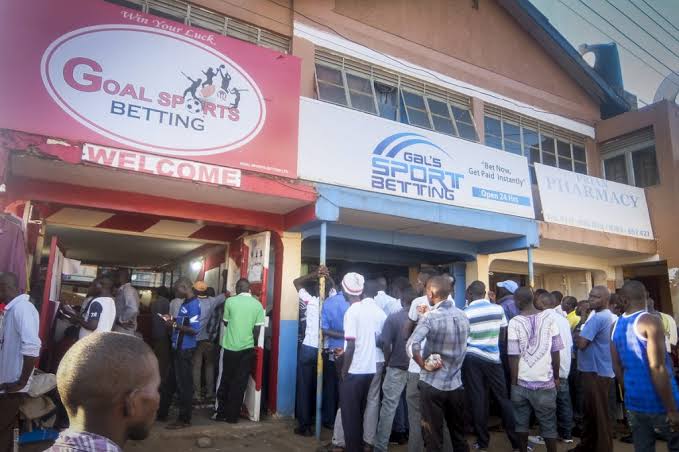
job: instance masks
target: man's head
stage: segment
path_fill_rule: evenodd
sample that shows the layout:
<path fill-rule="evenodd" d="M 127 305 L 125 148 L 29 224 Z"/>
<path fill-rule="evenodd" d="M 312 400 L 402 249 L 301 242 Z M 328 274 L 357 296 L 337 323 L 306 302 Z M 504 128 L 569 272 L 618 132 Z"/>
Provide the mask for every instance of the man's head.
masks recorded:
<path fill-rule="evenodd" d="M 449 297 L 451 288 L 450 284 L 450 280 L 442 276 L 434 276 L 427 281 L 426 290 L 426 294 L 429 302 L 431 306 L 433 306 Z"/>
<path fill-rule="evenodd" d="M 386 292 L 388 287 L 387 279 L 383 276 L 380 276 L 375 279 L 377 286 L 378 291 L 381 291 Z"/>
<path fill-rule="evenodd" d="M 126 268 L 122 268 L 118 269 L 115 275 L 116 279 L 115 283 L 119 286 L 121 286 L 129 282 L 130 282 L 130 270 Z"/>
<path fill-rule="evenodd" d="M 539 310 L 552 309 L 558 305 L 557 298 L 551 293 L 545 291 L 535 296 L 535 307 Z"/>
<path fill-rule="evenodd" d="M 655 306 L 655 302 L 653 298 L 647 296 L 647 308 L 648 312 L 652 313 L 656 313 L 657 311 Z"/>
<path fill-rule="evenodd" d="M 418 275 L 416 283 L 414 287 L 419 294 L 424 293 L 425 288 L 429 279 L 433 277 L 437 274 L 435 270 L 427 267 L 422 269 Z"/>
<path fill-rule="evenodd" d="M 533 290 L 529 287 L 519 287 L 514 293 L 514 299 L 519 310 L 523 311 L 529 308 L 533 304 L 534 298 Z"/>
<path fill-rule="evenodd" d="M 369 280 L 364 283 L 363 297 L 366 298 L 373 298 L 377 295 L 379 287 L 377 280 Z"/>
<path fill-rule="evenodd" d="M 615 293 L 611 293 L 609 304 L 609 308 L 612 313 L 618 316 L 622 315 L 624 313 L 625 309 L 621 296 Z"/>
<path fill-rule="evenodd" d="M 160 297 L 164 298 L 169 299 L 171 295 L 170 290 L 165 286 L 160 286 L 156 291 L 157 296 Z"/>
<path fill-rule="evenodd" d="M 250 291 L 250 285 L 249 281 L 245 278 L 240 278 L 236 283 L 235 289 L 237 295 L 243 293 L 249 293 Z"/>
<path fill-rule="evenodd" d="M 342 281 L 342 290 L 344 294 L 346 299 L 351 303 L 353 303 L 361 300 L 361 297 L 364 291 L 365 281 L 364 277 L 359 274 L 354 272 L 350 272 L 345 275 Z"/>
<path fill-rule="evenodd" d="M 486 287 L 484 283 L 478 280 L 473 282 L 467 287 L 466 293 L 467 301 L 471 302 L 477 300 L 484 299 L 486 294 Z"/>
<path fill-rule="evenodd" d="M 550 293 L 548 291 L 542 288 L 539 288 L 534 291 L 534 301 L 536 301 L 538 297 L 546 293 Z"/>
<path fill-rule="evenodd" d="M 13 273 L 9 272 L 0 273 L 0 303 L 7 304 L 19 295 L 19 283 L 17 275 Z"/>
<path fill-rule="evenodd" d="M 98 292 L 98 296 L 111 296 L 113 291 L 114 283 L 113 279 L 107 275 L 103 275 L 95 280 L 95 284 L 97 287 Z"/>
<path fill-rule="evenodd" d="M 647 291 L 645 287 L 641 282 L 633 280 L 625 282 L 622 288 L 620 296 L 627 312 L 630 313 L 647 308 L 647 303 L 648 299 L 647 295 Z"/>
<path fill-rule="evenodd" d="M 401 295 L 401 303 L 404 308 L 409 309 L 410 306 L 413 300 L 418 297 L 417 293 L 414 288 L 413 288 L 409 286 L 402 290 Z"/>
<path fill-rule="evenodd" d="M 508 295 L 511 295 L 515 293 L 519 286 L 515 281 L 511 280 L 502 281 L 497 283 L 497 291 L 496 295 L 497 299 L 501 299 Z"/>
<path fill-rule="evenodd" d="M 599 311 L 607 308 L 609 304 L 610 297 L 610 293 L 607 287 L 599 285 L 592 288 L 589 295 L 589 300 L 590 308 L 596 311 Z"/>
<path fill-rule="evenodd" d="M 194 292 L 192 287 L 192 283 L 190 279 L 186 277 L 181 277 L 175 282 L 174 287 L 174 292 L 176 297 L 186 299 L 190 299 L 194 297 Z"/>
<path fill-rule="evenodd" d="M 565 297 L 564 297 L 561 303 L 562 310 L 568 314 L 569 313 L 573 311 L 577 306 L 577 300 L 575 297 L 571 296 L 567 296 Z"/>
<path fill-rule="evenodd" d="M 395 298 L 402 299 L 404 290 L 412 287 L 407 277 L 400 276 L 393 279 L 391 286 L 390 295 Z"/>
<path fill-rule="evenodd" d="M 555 297 L 557 304 L 560 304 L 562 301 L 564 297 L 563 293 L 557 290 L 553 291 L 550 293 Z"/>
<path fill-rule="evenodd" d="M 444 273 L 442 276 L 449 282 L 450 288 L 450 293 L 454 293 L 455 281 L 456 281 L 454 276 L 449 274 L 450 273 Z"/>
<path fill-rule="evenodd" d="M 111 432 L 122 430 L 122 439 L 142 440 L 147 436 L 155 419 L 155 415 L 159 405 L 158 387 L 160 383 L 158 364 L 153 351 L 139 338 L 121 333 L 105 332 L 90 335 L 76 342 L 63 357 L 57 372 L 57 382 L 58 390 L 71 422 L 71 427 L 87 425 L 87 420 L 97 420 L 97 424 L 102 425 Z"/>
<path fill-rule="evenodd" d="M 194 282 L 193 286 L 194 292 L 197 296 L 203 298 L 207 297 L 207 291 L 208 287 L 206 283 L 203 281 L 199 280 Z"/>

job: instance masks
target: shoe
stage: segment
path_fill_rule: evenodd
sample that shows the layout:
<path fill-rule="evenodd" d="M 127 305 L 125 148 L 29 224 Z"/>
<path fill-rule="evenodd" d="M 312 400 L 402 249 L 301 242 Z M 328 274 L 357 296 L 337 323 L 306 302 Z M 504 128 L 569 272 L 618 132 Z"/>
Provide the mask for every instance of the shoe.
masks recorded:
<path fill-rule="evenodd" d="M 176 421 L 174 422 L 169 424 L 165 426 L 165 429 L 172 430 L 176 430 L 186 428 L 191 426 L 191 424 L 186 422 L 180 421 Z"/>
<path fill-rule="evenodd" d="M 545 443 L 544 439 L 540 436 L 529 436 L 528 439 L 529 442 L 535 444 L 540 445 L 544 445 Z"/>
<path fill-rule="evenodd" d="M 472 444 L 471 449 L 473 450 L 477 450 L 481 452 L 487 452 L 487 448 L 481 447 L 478 442 L 476 442 Z"/>
<path fill-rule="evenodd" d="M 408 443 L 408 436 L 406 432 L 392 432 L 390 436 L 389 441 L 390 444 L 394 444 L 403 445 Z"/>
<path fill-rule="evenodd" d="M 313 433 L 310 428 L 306 427 L 296 427 L 294 430 L 294 434 L 305 437 L 309 437 L 313 436 Z"/>
<path fill-rule="evenodd" d="M 566 444 L 570 444 L 574 443 L 574 439 L 572 437 L 570 438 L 561 438 L 561 441 Z"/>

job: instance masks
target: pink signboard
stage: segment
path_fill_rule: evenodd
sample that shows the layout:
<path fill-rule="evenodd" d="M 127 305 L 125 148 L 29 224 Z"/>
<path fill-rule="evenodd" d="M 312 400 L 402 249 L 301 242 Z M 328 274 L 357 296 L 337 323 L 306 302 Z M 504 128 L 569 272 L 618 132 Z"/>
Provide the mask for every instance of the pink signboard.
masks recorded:
<path fill-rule="evenodd" d="M 300 59 L 214 33 L 96 0 L 21 0 L 0 3 L 0 56 L 3 68 L 0 72 L 0 128 L 17 130 L 84 143 L 91 143 L 211 164 L 296 178 L 300 67 Z"/>

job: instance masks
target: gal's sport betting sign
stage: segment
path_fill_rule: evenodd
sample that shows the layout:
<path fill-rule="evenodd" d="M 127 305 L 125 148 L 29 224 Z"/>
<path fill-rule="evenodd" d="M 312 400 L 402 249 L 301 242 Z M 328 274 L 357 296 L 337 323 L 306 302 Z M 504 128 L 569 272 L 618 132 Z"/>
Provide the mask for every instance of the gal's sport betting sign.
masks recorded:
<path fill-rule="evenodd" d="M 654 239 L 644 190 L 640 188 L 539 164 L 535 164 L 536 173 L 543 213 L 544 221 L 588 229 L 646 239 Z"/>
<path fill-rule="evenodd" d="M 526 158 L 488 148 L 479 144 L 403 124 L 303 97 L 300 106 L 300 140 L 299 173 L 301 178 L 331 184 L 427 201 L 507 214 L 534 219 L 531 186 Z"/>
<path fill-rule="evenodd" d="M 17 130 L 81 142 L 150 153 L 158 155 L 291 177 L 296 177 L 296 166 L 300 68 L 300 59 L 207 31 L 97 0 L 23 0 L 0 2 L 0 59 L 3 63 L 0 79 L 0 128 Z"/>

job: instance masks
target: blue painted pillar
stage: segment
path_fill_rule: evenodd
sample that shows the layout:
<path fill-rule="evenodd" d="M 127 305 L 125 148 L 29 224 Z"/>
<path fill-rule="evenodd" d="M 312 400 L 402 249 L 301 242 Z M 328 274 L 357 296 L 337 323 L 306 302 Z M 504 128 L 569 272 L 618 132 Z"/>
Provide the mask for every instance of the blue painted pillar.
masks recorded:
<path fill-rule="evenodd" d="M 452 264 L 453 270 L 452 274 L 455 279 L 455 292 L 454 297 L 456 306 L 460 308 L 464 308 L 465 304 L 465 295 L 467 283 L 466 280 L 466 262 L 457 262 Z"/>
<path fill-rule="evenodd" d="M 534 276 L 534 269 L 533 250 L 532 246 L 531 246 L 527 248 L 527 253 L 528 275 L 528 283 L 531 288 L 534 288 L 535 283 Z"/>

